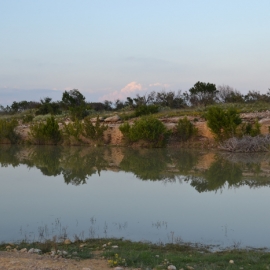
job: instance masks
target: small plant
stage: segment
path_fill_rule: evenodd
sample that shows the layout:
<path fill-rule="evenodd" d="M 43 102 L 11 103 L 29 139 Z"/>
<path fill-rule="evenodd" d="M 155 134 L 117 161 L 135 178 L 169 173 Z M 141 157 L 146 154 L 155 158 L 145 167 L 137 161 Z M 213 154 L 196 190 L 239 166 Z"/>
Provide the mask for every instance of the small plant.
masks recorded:
<path fill-rule="evenodd" d="M 235 136 L 237 126 L 241 124 L 242 121 L 237 110 L 233 108 L 229 108 L 228 110 L 223 110 L 222 108 L 218 107 L 214 106 L 216 107 L 210 107 L 206 113 L 205 116 L 207 120 L 207 124 L 208 126 L 211 130 L 214 135 L 216 140 L 218 141 L 222 141 L 231 137 Z"/>
<path fill-rule="evenodd" d="M 99 116 L 97 116 L 95 125 L 93 125 L 93 124 L 89 118 L 85 118 L 84 120 L 83 131 L 83 135 L 86 137 L 88 137 L 93 140 L 99 142 L 103 139 L 103 135 L 104 131 L 108 129 L 108 126 L 100 123 L 100 121 Z"/>
<path fill-rule="evenodd" d="M 118 254 L 114 254 L 114 257 L 112 259 L 108 260 L 108 263 L 110 267 L 121 266 L 126 266 L 126 262 L 124 258 L 123 260 Z"/>
<path fill-rule="evenodd" d="M 11 143 L 15 143 L 18 141 L 19 137 L 19 135 L 15 132 L 15 128 L 18 126 L 18 121 L 14 119 L 13 119 L 9 121 L 4 119 L 0 119 L 0 141 L 6 140 L 6 139 L 10 141 Z"/>
<path fill-rule="evenodd" d="M 260 128 L 261 126 L 257 119 L 253 125 L 250 123 L 244 123 L 242 127 L 242 134 L 245 135 L 249 135 L 253 137 L 254 137 L 261 134 Z"/>
<path fill-rule="evenodd" d="M 170 133 L 162 122 L 152 116 L 145 116 L 140 119 L 136 121 L 135 121 L 133 126 L 129 127 L 129 124 L 124 124 L 120 126 L 120 130 L 126 138 L 132 142 L 135 142 L 140 140 L 144 140 L 148 142 L 150 147 L 151 146 L 156 147 L 160 147 L 165 146 L 168 140 Z"/>
<path fill-rule="evenodd" d="M 62 138 L 62 133 L 59 128 L 58 124 L 55 119 L 55 118 L 51 116 L 50 118 L 47 118 L 46 123 L 40 122 L 42 123 L 37 123 L 31 126 L 30 125 L 30 130 L 29 134 L 35 142 L 37 144 L 56 144 L 60 142 Z"/>
<path fill-rule="evenodd" d="M 176 133 L 178 137 L 181 141 L 186 141 L 195 136 L 198 134 L 198 130 L 186 117 L 182 119 L 179 119 L 178 123 L 176 127 Z"/>

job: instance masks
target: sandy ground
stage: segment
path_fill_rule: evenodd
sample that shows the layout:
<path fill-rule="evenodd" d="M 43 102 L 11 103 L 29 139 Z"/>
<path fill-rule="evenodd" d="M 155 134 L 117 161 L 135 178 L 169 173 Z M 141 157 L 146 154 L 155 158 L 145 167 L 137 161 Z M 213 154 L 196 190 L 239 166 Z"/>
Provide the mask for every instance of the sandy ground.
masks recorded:
<path fill-rule="evenodd" d="M 48 255 L 41 255 L 24 253 L 16 252 L 8 252 L 2 251 L 4 252 L 0 252 L 0 270 L 12 270 L 10 269 L 18 270 L 24 269 L 55 270 L 70 270 L 74 269 L 87 270 L 111 270 L 114 269 L 108 266 L 107 260 L 99 258 L 93 259 L 79 260 L 60 258 L 53 258 Z M 127 268 L 121 268 L 124 269 L 129 269 Z"/>

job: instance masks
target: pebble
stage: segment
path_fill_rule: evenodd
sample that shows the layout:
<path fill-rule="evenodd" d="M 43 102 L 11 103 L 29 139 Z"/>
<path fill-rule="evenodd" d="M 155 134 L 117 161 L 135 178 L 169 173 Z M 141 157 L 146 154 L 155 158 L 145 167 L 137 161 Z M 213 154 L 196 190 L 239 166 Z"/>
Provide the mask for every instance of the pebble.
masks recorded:
<path fill-rule="evenodd" d="M 176 270 L 176 267 L 173 265 L 169 265 L 168 268 L 168 270 Z"/>
<path fill-rule="evenodd" d="M 234 261 L 232 260 L 229 261 L 230 264 L 234 264 Z"/>

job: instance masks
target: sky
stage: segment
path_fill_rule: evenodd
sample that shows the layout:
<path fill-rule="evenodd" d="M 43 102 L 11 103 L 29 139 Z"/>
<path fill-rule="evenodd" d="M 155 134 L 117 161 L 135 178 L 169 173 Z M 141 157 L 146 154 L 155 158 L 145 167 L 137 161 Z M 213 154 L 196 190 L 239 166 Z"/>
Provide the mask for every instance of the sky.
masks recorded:
<path fill-rule="evenodd" d="M 270 85 L 269 79 L 270 69 L 270 14 L 270 0 L 228 0 L 224 1 L 210 0 L 41 0 L 0 0 L 0 104 L 4 105 L 23 100 L 37 100 L 48 96 L 60 101 L 64 90 L 77 89 L 85 95 L 87 101 L 92 102 L 121 99 L 138 94 L 144 94 L 153 91 L 188 91 L 197 81 L 208 82 L 218 85 L 228 85 L 243 93 L 254 90 L 266 93 Z"/>

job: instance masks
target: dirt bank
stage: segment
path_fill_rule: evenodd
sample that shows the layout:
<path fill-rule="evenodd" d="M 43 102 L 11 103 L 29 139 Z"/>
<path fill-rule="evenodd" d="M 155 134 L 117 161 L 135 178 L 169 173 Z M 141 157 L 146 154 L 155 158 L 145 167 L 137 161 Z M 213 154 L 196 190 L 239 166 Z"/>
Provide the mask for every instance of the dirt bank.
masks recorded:
<path fill-rule="evenodd" d="M 214 140 L 213 135 L 210 130 L 207 126 L 205 119 L 201 118 L 188 117 L 194 124 L 198 129 L 198 137 L 188 144 L 191 146 L 197 147 L 199 146 L 214 147 Z M 106 145 L 119 146 L 124 146 L 125 144 L 122 134 L 118 127 L 124 122 L 116 118 L 116 121 L 107 121 L 108 129 L 104 133 L 104 142 Z M 261 126 L 260 128 L 262 134 L 269 134 L 270 118 L 270 111 L 265 112 L 261 112 L 247 113 L 241 114 L 242 122 L 248 122 L 252 123 L 258 120 Z M 30 139 L 29 134 L 30 129 L 29 128 L 30 124 L 20 124 L 16 130 L 21 137 L 22 142 L 26 142 Z M 177 124 L 178 120 L 184 117 L 172 117 L 170 118 L 162 118 L 160 119 L 165 125 L 168 129 L 173 130 Z M 169 145 L 174 146 L 179 143 L 172 139 L 169 141 Z M 84 142 L 91 145 L 92 144 L 89 140 L 82 138 L 82 142 Z M 81 144 L 83 143 L 74 142 L 74 144 Z M 130 121 L 131 125 L 134 120 L 133 120 Z M 62 125 L 63 124 L 59 124 L 61 129 Z M 65 122 L 68 123 L 69 121 Z"/>

